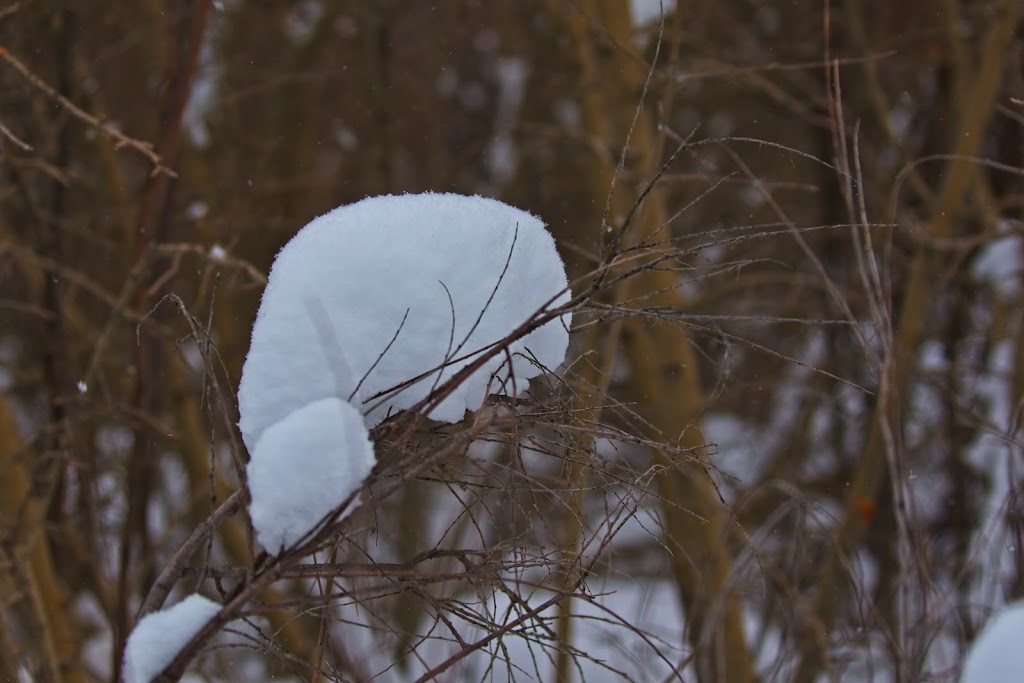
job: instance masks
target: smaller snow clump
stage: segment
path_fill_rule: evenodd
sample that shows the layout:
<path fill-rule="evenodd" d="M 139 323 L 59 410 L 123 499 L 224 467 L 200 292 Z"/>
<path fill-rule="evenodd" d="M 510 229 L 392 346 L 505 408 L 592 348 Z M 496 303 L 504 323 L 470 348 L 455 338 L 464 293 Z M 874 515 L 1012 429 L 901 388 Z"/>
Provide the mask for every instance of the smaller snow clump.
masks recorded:
<path fill-rule="evenodd" d="M 277 254 L 257 315 L 239 389 L 240 429 L 251 453 L 266 429 L 308 404 L 331 396 L 354 403 L 368 427 L 416 404 L 438 386 L 543 309 L 563 304 L 570 299 L 564 267 L 551 236 L 537 217 L 492 199 L 451 194 L 428 193 L 373 197 L 331 211 L 308 224 Z M 531 331 L 485 364 L 428 414 L 433 419 L 454 423 L 481 406 L 488 393 L 519 394 L 545 367 L 555 369 L 565 358 L 570 320 L 567 314 Z"/>
<path fill-rule="evenodd" d="M 972 261 L 971 272 L 979 280 L 988 284 L 1001 296 L 1007 299 L 1014 299 L 1020 296 L 1022 288 L 1022 275 L 1024 275 L 1024 264 L 1021 260 L 1021 255 L 1024 250 L 1024 238 L 1016 235 L 1011 235 L 992 240 L 984 244 L 979 250 Z"/>
<path fill-rule="evenodd" d="M 171 607 L 150 614 L 141 619 L 130 634 L 125 647 L 123 674 L 124 683 L 149 683 L 168 666 L 195 635 L 217 614 L 221 605 L 198 594 L 193 594 Z"/>
<path fill-rule="evenodd" d="M 347 402 L 332 397 L 313 402 L 293 412 L 264 431 L 247 466 L 247 476 L 251 495 L 250 516 L 260 544 L 272 554 L 293 545 L 337 507 L 359 489 L 375 464 L 374 450 L 359 412 Z"/>
<path fill-rule="evenodd" d="M 960 683 L 998 683 L 1024 680 L 1024 607 L 1024 601 L 1018 601 L 1007 606 L 990 620 L 970 648 L 964 663 Z"/>

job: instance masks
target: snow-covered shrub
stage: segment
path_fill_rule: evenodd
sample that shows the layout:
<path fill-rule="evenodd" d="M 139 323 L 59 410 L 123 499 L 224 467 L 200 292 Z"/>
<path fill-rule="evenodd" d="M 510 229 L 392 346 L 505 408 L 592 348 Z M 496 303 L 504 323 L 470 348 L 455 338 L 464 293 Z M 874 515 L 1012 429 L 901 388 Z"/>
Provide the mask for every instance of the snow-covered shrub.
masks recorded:
<path fill-rule="evenodd" d="M 277 255 L 258 313 L 238 395 L 241 432 L 251 456 L 246 472 L 251 499 L 249 513 L 260 545 L 281 556 L 359 491 L 377 461 L 367 428 L 429 396 L 435 388 L 489 350 L 500 349 L 428 412 L 433 419 L 454 422 L 481 406 L 488 393 L 518 394 L 546 367 L 557 367 L 563 360 L 568 340 L 569 314 L 554 318 L 522 335 L 516 329 L 569 298 L 565 271 L 552 238 L 538 218 L 494 200 L 448 194 L 373 197 L 321 216 L 302 229 Z M 175 606 L 143 617 L 130 636 L 125 654 L 125 681 L 139 683 L 155 678 L 221 607 L 195 594 Z"/>

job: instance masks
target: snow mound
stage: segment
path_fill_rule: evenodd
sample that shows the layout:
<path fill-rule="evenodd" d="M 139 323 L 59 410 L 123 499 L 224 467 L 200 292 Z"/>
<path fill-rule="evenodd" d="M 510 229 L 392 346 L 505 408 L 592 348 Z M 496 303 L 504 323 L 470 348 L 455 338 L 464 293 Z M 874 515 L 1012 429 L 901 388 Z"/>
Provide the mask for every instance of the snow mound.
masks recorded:
<path fill-rule="evenodd" d="M 149 614 L 139 621 L 127 640 L 124 655 L 123 677 L 124 683 L 148 683 L 162 672 L 189 642 L 220 610 L 220 604 L 194 593 L 171 607 Z"/>
<path fill-rule="evenodd" d="M 353 406 L 336 398 L 326 398 L 306 405 L 266 429 L 252 453 L 247 473 L 252 500 L 249 511 L 259 543 L 270 552 L 276 552 L 297 542 L 329 513 L 359 489 L 375 464 L 375 455 L 361 416 Z"/>
<path fill-rule="evenodd" d="M 1019 296 L 1022 288 L 1021 275 L 1024 270 L 1021 257 L 1024 252 L 1024 238 L 1017 235 L 1010 235 L 989 241 L 980 248 L 971 265 L 971 273 L 981 281 L 987 283 L 997 292 L 1006 299 L 1013 299 Z"/>
<path fill-rule="evenodd" d="M 240 427 L 250 452 L 267 428 L 308 403 L 331 396 L 353 401 L 370 427 L 426 397 L 433 388 L 473 360 L 471 355 L 504 338 L 557 295 L 556 305 L 569 300 L 565 270 L 552 238 L 539 218 L 488 198 L 429 193 L 374 197 L 333 210 L 307 224 L 276 256 L 257 316 L 239 390 Z M 563 361 L 568 341 L 569 315 L 540 327 L 510 346 L 511 370 L 505 354 L 498 354 L 429 414 L 431 418 L 454 423 L 481 406 L 488 392 L 508 394 L 525 390 L 528 379 L 541 373 L 533 361 L 553 369 Z M 384 397 L 373 397 L 427 373 L 423 378 Z"/>
<path fill-rule="evenodd" d="M 1024 601 L 1020 601 L 1011 604 L 990 620 L 971 647 L 965 660 L 960 683 L 1001 683 L 1021 680 L 1024 672 Z"/>

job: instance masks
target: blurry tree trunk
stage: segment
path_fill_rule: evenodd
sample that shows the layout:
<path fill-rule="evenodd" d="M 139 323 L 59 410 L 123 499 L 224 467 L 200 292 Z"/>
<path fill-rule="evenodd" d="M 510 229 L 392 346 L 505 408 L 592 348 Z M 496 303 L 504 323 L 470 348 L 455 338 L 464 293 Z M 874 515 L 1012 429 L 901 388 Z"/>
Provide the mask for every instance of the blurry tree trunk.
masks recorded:
<path fill-rule="evenodd" d="M 44 501 L 33 488 L 33 478 L 24 466 L 26 446 L 19 436 L 19 429 L 4 397 L 0 396 L 0 513 L 4 526 L 11 525 L 12 529 L 4 529 L 4 538 L 13 539 L 13 544 L 5 544 L 0 553 L 0 588 L 14 593 L 4 596 L 4 604 L 13 606 L 21 619 L 16 629 L 38 657 L 41 679 L 48 682 L 65 681 L 76 683 L 86 681 L 85 674 L 79 665 L 78 648 L 82 640 L 70 619 L 69 598 L 58 577 L 43 529 L 45 509 Z M 4 673 L 16 668 L 16 652 L 3 652 L 0 656 Z M 6 622 L 0 632 L 8 633 L 11 625 Z"/>
<path fill-rule="evenodd" d="M 114 677 L 119 678 L 122 665 L 122 647 L 128 636 L 132 620 L 130 595 L 138 590 L 134 582 L 138 568 L 135 563 L 151 557 L 153 550 L 148 530 L 149 500 L 153 494 L 159 458 L 152 429 L 142 423 L 137 429 L 132 451 L 125 466 L 128 495 L 125 522 L 121 531 L 117 588 L 119 610 L 116 621 L 113 661 Z M 212 8 L 212 0 L 177 3 L 181 16 L 172 25 L 177 32 L 166 61 L 167 82 L 159 110 L 157 154 L 173 165 L 178 156 L 182 137 L 183 117 L 197 69 L 200 52 Z M 134 310 L 148 310 L 151 300 L 160 293 L 145 286 L 157 263 L 152 257 L 155 247 L 167 239 L 171 220 L 173 180 L 167 173 L 149 176 L 139 201 L 131 269 L 138 277 L 130 297 Z M 146 335 L 135 347 L 134 360 L 136 379 L 132 400 L 134 408 L 141 414 L 155 414 L 162 402 L 159 393 L 159 374 L 164 369 L 160 342 Z M 149 585 L 156 576 L 152 565 L 142 561 L 142 566 L 147 570 L 141 578 L 143 585 Z"/>
<path fill-rule="evenodd" d="M 655 454 L 661 469 L 658 478 L 667 546 L 672 552 L 673 575 L 688 619 L 688 641 L 694 651 L 699 680 L 709 683 L 724 681 L 739 683 L 755 680 L 753 661 L 745 639 L 740 603 L 728 585 L 732 560 L 727 544 L 729 515 L 698 455 L 705 442 L 698 422 L 703 398 L 691 343 L 682 328 L 669 322 L 633 318 L 626 321 L 623 340 L 631 372 L 627 393 L 637 401 L 635 411 L 664 439 L 690 454 L 683 461 L 663 451 Z M 635 160 L 625 173 L 616 174 L 610 163 L 594 163 L 591 180 L 594 201 L 601 205 L 611 192 L 604 231 L 617 232 L 640 190 L 662 164 L 661 143 L 649 101 L 632 124 L 644 88 L 647 64 L 633 53 L 633 28 L 626 0 L 585 0 L 564 13 L 554 0 L 548 0 L 553 12 L 567 23 L 581 72 L 583 125 L 593 144 L 617 161 L 621 153 Z M 653 268 L 636 275 L 615 290 L 616 301 L 649 307 L 686 308 L 674 270 Z M 658 242 L 669 237 L 663 202 L 657 191 L 651 193 L 628 227 L 621 246 L 629 247 L 648 239 Z M 624 140 L 632 125 L 632 138 Z"/>
<path fill-rule="evenodd" d="M 569 491 L 562 517 L 559 542 L 563 557 L 563 589 L 573 591 L 580 578 L 580 564 L 583 559 L 580 545 L 584 531 L 584 495 L 595 441 L 587 432 L 589 426 L 601 423 L 601 401 L 608 391 L 614 361 L 620 350 L 622 331 L 621 321 L 615 321 L 608 330 L 593 326 L 586 331 L 581 347 L 584 353 L 592 352 L 592 359 L 583 363 L 575 392 L 577 398 L 573 404 L 574 436 L 569 444 L 563 478 L 564 484 Z M 559 616 L 557 633 L 560 647 L 557 655 L 555 683 L 569 683 L 575 669 L 571 646 L 573 638 L 572 597 L 567 595 L 558 605 Z"/>

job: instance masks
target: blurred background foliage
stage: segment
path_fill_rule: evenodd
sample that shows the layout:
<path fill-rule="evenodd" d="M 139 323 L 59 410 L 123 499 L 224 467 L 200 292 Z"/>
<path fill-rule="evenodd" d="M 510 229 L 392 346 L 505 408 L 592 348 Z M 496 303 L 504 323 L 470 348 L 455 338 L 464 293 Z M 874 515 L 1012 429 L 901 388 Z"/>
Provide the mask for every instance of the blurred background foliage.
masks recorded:
<path fill-rule="evenodd" d="M 382 500 L 360 559 L 405 563 L 434 547 L 534 549 L 564 576 L 583 557 L 593 560 L 588 597 L 565 599 L 527 635 L 520 624 L 495 640 L 525 642 L 526 661 L 490 643 L 491 667 L 462 668 L 466 679 L 762 681 L 954 680 L 964 649 L 996 605 L 1024 594 L 1022 273 L 1021 170 L 1024 79 L 1019 0 L 768 0 L 649 2 L 618 0 L 147 1 L 22 0 L 0 3 L 0 552 L 0 679 L 106 681 L 119 672 L 121 647 L 150 584 L 192 529 L 239 485 L 232 473 L 233 418 L 220 414 L 216 397 L 232 401 L 263 283 L 275 252 L 310 218 L 369 195 L 433 190 L 493 196 L 540 216 L 551 228 L 579 289 L 611 253 L 613 275 L 644 267 L 598 292 L 579 315 L 563 388 L 551 382 L 550 414 L 494 430 L 466 453 Z M 263 595 L 263 637 L 206 654 L 199 670 L 219 677 L 289 675 L 318 680 L 361 680 L 398 661 L 382 680 L 419 676 L 444 661 L 421 640 L 454 600 L 483 588 L 399 586 L 372 606 L 376 628 L 344 613 L 315 580 L 285 580 Z M 229 567 L 252 566 L 245 520 L 225 524 L 182 583 L 216 596 Z M 450 516 L 456 483 L 472 492 L 461 508 L 480 529 L 475 541 L 431 535 Z M 603 641 L 567 617 L 604 600 Z M 619 517 L 628 531 L 587 544 Z M 623 605 L 669 602 L 654 618 Z M 344 642 L 362 627 L 371 656 Z M 630 649 L 607 644 L 645 634 Z M 492 612 L 485 633 L 508 621 Z"/>

